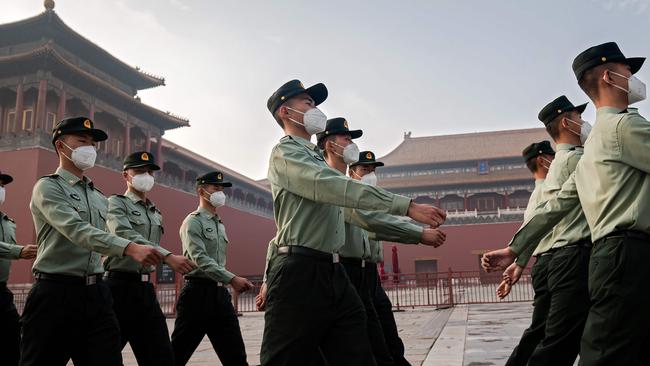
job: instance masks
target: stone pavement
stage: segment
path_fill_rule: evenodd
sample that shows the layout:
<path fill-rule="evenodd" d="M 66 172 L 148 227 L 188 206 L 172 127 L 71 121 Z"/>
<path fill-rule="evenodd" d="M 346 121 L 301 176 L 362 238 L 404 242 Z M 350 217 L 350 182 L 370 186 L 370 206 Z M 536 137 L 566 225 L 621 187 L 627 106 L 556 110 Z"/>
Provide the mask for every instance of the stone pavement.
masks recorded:
<path fill-rule="evenodd" d="M 503 366 L 513 348 L 518 342 L 523 331 L 529 324 L 533 307 L 530 302 L 490 304 L 461 305 L 451 309 L 418 308 L 395 312 L 399 332 L 406 346 L 406 357 L 413 366 Z M 248 355 L 248 362 L 252 365 L 259 365 L 259 355 L 264 321 L 262 313 L 247 313 L 239 319 Z M 188 364 L 192 366 L 221 365 L 206 336 Z M 123 353 L 125 366 L 137 366 L 128 344 Z M 170 332 L 173 328 L 173 319 L 168 320 Z"/>

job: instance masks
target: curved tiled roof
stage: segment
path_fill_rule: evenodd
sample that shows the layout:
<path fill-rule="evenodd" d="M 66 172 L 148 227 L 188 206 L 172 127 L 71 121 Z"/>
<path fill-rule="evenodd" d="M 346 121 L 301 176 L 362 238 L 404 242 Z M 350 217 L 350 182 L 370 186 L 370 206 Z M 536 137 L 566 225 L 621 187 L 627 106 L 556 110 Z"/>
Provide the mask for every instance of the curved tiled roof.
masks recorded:
<path fill-rule="evenodd" d="M 522 150 L 531 143 L 543 140 L 551 140 L 544 127 L 527 129 L 496 131 L 449 135 L 421 137 L 410 137 L 410 134 L 406 135 L 402 143 L 385 156 L 379 159 L 388 166 L 410 165 L 481 160 L 521 156 Z"/>

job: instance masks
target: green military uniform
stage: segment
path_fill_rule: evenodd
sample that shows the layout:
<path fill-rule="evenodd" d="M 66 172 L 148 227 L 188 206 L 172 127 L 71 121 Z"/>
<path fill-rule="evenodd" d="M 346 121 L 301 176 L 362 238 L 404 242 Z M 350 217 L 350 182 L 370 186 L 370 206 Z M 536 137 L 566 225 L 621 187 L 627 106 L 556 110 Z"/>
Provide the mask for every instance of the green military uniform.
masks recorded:
<path fill-rule="evenodd" d="M 139 365 L 166 365 L 173 366 L 173 354 L 165 317 L 158 302 L 154 286 L 150 281 L 150 274 L 155 267 L 142 265 L 130 257 L 108 257 L 104 262 L 106 282 L 112 293 L 113 307 L 120 326 L 121 342 L 122 348 L 129 343 Z M 130 241 L 153 246 L 166 256 L 172 253 L 160 246 L 163 229 L 161 213 L 149 199 L 142 200 L 134 191 L 128 190 L 124 195 L 113 195 L 108 200 L 107 226 L 111 233 Z M 154 154 L 140 150 L 126 157 L 123 163 L 123 169 L 146 167 L 156 171 L 160 169 L 155 163 Z"/>
<path fill-rule="evenodd" d="M 236 312 L 232 304 L 231 297 L 226 288 L 235 275 L 226 269 L 226 252 L 229 242 L 225 227 L 219 216 L 204 208 L 200 207 L 186 217 L 179 231 L 182 243 L 184 256 L 196 263 L 197 268 L 185 276 L 185 283 L 177 304 L 177 316 L 172 337 L 172 342 L 176 365 L 185 365 L 205 335 L 209 337 L 215 351 L 224 365 L 247 365 L 246 353 Z M 219 172 L 212 172 L 196 178 L 198 184 L 211 184 L 229 187 L 233 184 L 223 180 L 223 174 Z"/>
<path fill-rule="evenodd" d="M 4 213 L 0 211 L 0 350 L 2 350 L 2 355 L 3 365 L 12 366 L 17 366 L 20 358 L 20 351 L 19 347 L 20 337 L 19 315 L 13 302 L 13 293 L 8 289 L 7 284 L 10 272 L 11 260 L 19 259 L 23 247 L 16 244 L 16 226 L 14 221 Z M 13 178 L 6 174 L 0 173 L 0 183 L 6 185 L 12 182 Z"/>
<path fill-rule="evenodd" d="M 621 365 L 644 364 L 643 351 L 648 345 L 647 330 L 650 325 L 650 313 L 646 311 L 650 304 L 650 294 L 646 289 L 646 280 L 650 275 L 650 267 L 643 261 L 650 256 L 650 212 L 650 156 L 647 152 L 650 135 L 650 123 L 634 109 L 622 110 L 606 106 L 598 108 L 595 125 L 585 144 L 584 153 L 572 175 L 555 198 L 536 210 L 536 214 L 512 241 L 524 241 L 535 237 L 559 221 L 577 205 L 581 205 L 589 226 L 594 245 L 589 266 L 589 288 L 591 304 L 581 342 L 580 365 Z M 615 43 L 606 43 L 586 50 L 574 60 L 573 68 L 579 81 L 585 71 L 598 65 L 610 62 L 628 63 L 633 74 L 640 69 L 643 59 L 625 58 Z"/>
<path fill-rule="evenodd" d="M 272 243 L 278 247 L 268 266 L 265 326 L 261 352 L 261 365 L 303 365 L 315 356 L 319 347 L 331 365 L 359 365 L 374 364 L 367 338 L 363 306 L 338 259 L 338 252 L 345 243 L 344 213 L 340 206 L 387 212 L 398 215 L 406 215 L 411 200 L 348 178 L 327 166 L 319 148 L 302 137 L 287 135 L 273 149 L 270 159 L 268 177 L 272 192 L 277 233 Z M 272 114 L 287 100 L 302 93 L 308 93 L 318 105 L 328 94 L 323 84 L 306 89 L 295 79 L 285 84 L 269 98 L 268 107 Z"/>
<path fill-rule="evenodd" d="M 548 268 L 551 258 L 550 253 L 536 254 L 536 260 L 531 271 L 533 289 L 535 294 L 533 303 L 534 307 L 530 326 L 524 331 L 518 345 L 514 348 L 505 365 L 510 366 L 525 366 L 539 343 L 544 339 L 546 325 L 551 299 L 548 286 Z M 535 179 L 535 187 L 530 196 L 524 215 L 524 223 L 530 218 L 535 208 L 542 202 L 544 187 L 546 179 Z M 522 153 L 525 161 L 533 159 L 542 154 L 556 155 L 548 141 L 542 141 L 528 146 Z M 531 244 L 530 248 L 524 248 L 517 259 L 517 265 L 526 267 L 535 246 Z M 549 229 L 548 234 L 536 243 L 546 246 L 545 242 L 549 241 L 553 233 Z M 554 158 L 551 168 L 555 162 Z"/>
<path fill-rule="evenodd" d="M 553 228 L 550 245 L 540 249 L 539 245 L 535 252 L 549 252 L 553 255 L 548 268 L 548 286 L 551 298 L 551 304 L 546 323 L 545 336 L 529 360 L 529 365 L 572 365 L 579 351 L 579 346 L 589 306 L 589 298 L 587 284 L 589 258 L 591 249 L 590 231 L 581 206 L 577 205 Z M 557 152 L 549 170 L 545 183 L 545 197 L 555 197 L 574 171 L 583 154 L 583 147 L 560 142 L 557 146 Z M 565 96 L 561 96 L 544 107 L 538 118 L 547 125 L 551 123 L 560 123 L 559 119 L 567 112 L 576 111 L 582 114 L 586 104 L 575 107 Z"/>
<path fill-rule="evenodd" d="M 41 178 L 34 187 L 30 206 L 36 231 L 38 250 L 33 269 L 37 281 L 28 295 L 22 319 L 21 365 L 65 365 L 71 357 L 76 364 L 112 365 L 121 364 L 119 337 L 119 327 L 113 311 L 110 291 L 101 280 L 102 268 L 101 255 L 121 257 L 130 241 L 105 232 L 108 207 L 108 201 L 91 180 L 84 176 L 82 180 L 60 166 L 55 174 Z M 53 132 L 53 143 L 62 135 L 84 133 L 92 135 L 95 141 L 102 141 L 107 137 L 103 131 L 95 129 L 91 120 L 82 117 L 66 119 L 58 123 Z"/>

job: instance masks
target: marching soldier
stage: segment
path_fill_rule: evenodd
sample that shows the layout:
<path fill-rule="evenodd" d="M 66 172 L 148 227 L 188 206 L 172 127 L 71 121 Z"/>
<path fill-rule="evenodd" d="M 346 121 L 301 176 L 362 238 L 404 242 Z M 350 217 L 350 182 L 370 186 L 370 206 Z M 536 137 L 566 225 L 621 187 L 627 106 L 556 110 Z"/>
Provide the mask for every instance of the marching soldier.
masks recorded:
<path fill-rule="evenodd" d="M 155 267 L 143 265 L 128 257 L 108 257 L 104 263 L 106 283 L 111 290 L 114 310 L 120 326 L 121 342 L 122 348 L 129 343 L 139 365 L 161 366 L 166 365 L 173 366 L 173 355 L 166 320 L 158 302 L 153 285 L 150 281 L 150 275 Z M 128 155 L 123 164 L 123 177 L 128 188 L 124 195 L 114 195 L 109 198 L 107 225 L 111 233 L 129 240 L 154 246 L 164 257 L 164 262 L 177 272 L 184 274 L 195 268 L 193 263 L 181 255 L 175 255 L 160 246 L 161 237 L 163 233 L 162 214 L 148 198 L 147 194 L 154 186 L 153 172 L 161 169 L 155 164 L 153 154 L 142 151 Z"/>
<path fill-rule="evenodd" d="M 13 302 L 13 295 L 7 286 L 10 270 L 11 260 L 20 259 L 31 259 L 35 257 L 37 247 L 34 245 L 21 246 L 16 244 L 15 232 L 16 228 L 15 222 L 8 216 L 0 210 L 0 353 L 2 356 L 3 364 L 9 366 L 17 366 L 19 361 L 20 351 L 20 336 L 19 315 Z M 9 175 L 0 172 L 0 205 L 4 203 L 6 195 L 5 186 L 11 183 L 14 179 Z"/>
<path fill-rule="evenodd" d="M 218 214 L 218 208 L 225 204 L 226 197 L 223 191 L 225 187 L 231 187 L 232 183 L 225 181 L 222 172 L 214 171 L 197 178 L 197 192 L 199 196 L 199 208 L 187 216 L 180 229 L 184 256 L 196 263 L 197 268 L 185 276 L 185 283 L 177 303 L 177 316 L 172 337 L 172 344 L 175 356 L 175 363 L 179 366 L 185 365 L 206 334 L 219 358 L 224 366 L 240 366 L 247 365 L 245 348 L 236 312 L 232 304 L 231 297 L 225 286 L 230 285 L 234 291 L 241 293 L 250 290 L 253 286 L 251 282 L 245 278 L 237 276 L 226 269 L 226 250 L 229 242 L 224 225 Z"/>
<path fill-rule="evenodd" d="M 96 156 L 95 143 L 108 139 L 106 133 L 96 128 L 90 119 L 83 117 L 63 119 L 54 127 L 52 143 L 59 157 L 59 166 L 55 174 L 41 178 L 34 187 L 30 206 L 37 236 L 38 253 L 33 269 L 36 280 L 27 298 L 22 318 L 21 366 L 66 365 L 70 357 L 76 365 L 100 365 L 113 366 L 122 364 L 119 327 L 113 308 L 110 291 L 102 280 L 103 270 L 101 260 L 102 255 L 119 257 L 128 256 L 144 265 L 156 265 L 164 256 L 152 246 L 139 244 L 104 231 L 108 208 L 108 201 L 89 178 L 84 175 L 84 171 L 94 166 Z"/>
<path fill-rule="evenodd" d="M 378 365 L 394 365 L 395 363 L 387 345 L 373 302 L 377 280 L 377 262 L 372 253 L 377 251 L 376 247 L 371 248 L 367 230 L 372 230 L 374 236 L 384 239 L 388 236 L 400 242 L 409 243 L 421 243 L 438 247 L 444 242 L 445 234 L 436 229 L 424 229 L 417 225 L 403 221 L 394 216 L 380 212 L 359 210 L 347 208 L 344 211 L 345 223 L 345 242 L 339 251 L 340 259 L 366 310 L 368 334 L 373 354 Z M 328 165 L 345 175 L 349 164 L 357 164 L 360 158 L 358 149 L 352 141 L 362 135 L 362 130 L 349 130 L 347 121 L 343 118 L 334 118 L 327 121 L 326 130 L 318 136 L 318 146 L 322 151 Z M 355 152 L 353 156 L 349 151 Z"/>
<path fill-rule="evenodd" d="M 311 135 L 325 131 L 327 117 L 316 107 L 327 98 L 327 88 L 321 83 L 306 89 L 299 80 L 292 80 L 281 86 L 268 100 L 267 107 L 286 134 L 274 148 L 271 154 L 268 176 L 274 201 L 275 217 L 278 232 L 271 242 L 278 249 L 270 249 L 271 256 L 268 265 L 265 324 L 261 353 L 262 365 L 303 365 L 313 359 L 320 348 L 328 363 L 335 365 L 374 365 L 365 325 L 366 317 L 363 306 L 339 261 L 338 251 L 345 242 L 344 214 L 341 206 L 386 212 L 402 216 L 408 215 L 417 221 L 436 227 L 444 222 L 445 214 L 437 208 L 413 203 L 410 199 L 355 181 L 328 167 L 319 149 L 309 141 Z M 352 156 L 349 150 L 342 155 Z"/>

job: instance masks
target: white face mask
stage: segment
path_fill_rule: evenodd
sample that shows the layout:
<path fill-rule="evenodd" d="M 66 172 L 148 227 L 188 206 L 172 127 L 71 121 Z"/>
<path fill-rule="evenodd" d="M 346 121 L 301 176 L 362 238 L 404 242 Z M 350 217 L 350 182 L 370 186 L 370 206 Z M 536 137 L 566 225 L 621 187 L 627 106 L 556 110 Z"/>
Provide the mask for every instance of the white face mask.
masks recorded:
<path fill-rule="evenodd" d="M 628 93 L 628 105 L 630 105 L 646 99 L 646 86 L 643 82 L 633 75 L 628 78 L 626 76 L 617 73 L 610 70 L 610 73 L 621 77 L 628 80 L 628 87 L 627 89 L 612 83 L 609 84 L 613 86 L 627 93 Z"/>
<path fill-rule="evenodd" d="M 299 122 L 293 119 L 289 118 L 289 120 L 295 123 L 303 126 L 308 134 L 312 135 L 326 131 L 327 117 L 322 111 L 317 108 L 312 108 L 306 112 L 302 112 L 289 107 L 286 108 L 298 113 L 303 114 L 303 119 L 304 123 Z"/>
<path fill-rule="evenodd" d="M 215 207 L 220 207 L 225 205 L 226 200 L 226 196 L 224 192 L 222 191 L 217 191 L 211 194 L 210 193 L 209 200 L 211 205 Z"/>
<path fill-rule="evenodd" d="M 581 144 L 584 145 L 592 129 L 592 125 L 585 121 L 582 121 L 582 123 L 579 123 L 568 118 L 565 118 L 570 122 L 580 126 L 580 132 L 579 134 L 571 130 L 570 131 L 575 134 L 579 136 L 580 136 Z"/>
<path fill-rule="evenodd" d="M 359 158 L 359 150 L 358 146 L 354 143 L 350 143 L 350 144 L 344 147 L 339 145 L 332 141 L 334 145 L 343 149 L 343 154 L 334 153 L 342 157 L 344 162 L 348 165 L 358 162 Z"/>
<path fill-rule="evenodd" d="M 131 185 L 132 183 L 133 188 L 140 192 L 149 192 L 153 187 L 155 182 L 154 177 L 150 174 L 146 173 L 142 173 L 134 176 L 132 176 Z"/>
<path fill-rule="evenodd" d="M 0 204 L 4 203 L 6 196 L 6 192 L 4 187 L 0 187 Z"/>
<path fill-rule="evenodd" d="M 377 184 L 378 179 L 374 171 L 361 177 L 361 181 L 371 186 L 376 186 Z"/>
<path fill-rule="evenodd" d="M 68 160 L 72 161 L 75 166 L 79 169 L 83 171 L 91 168 L 94 166 L 97 155 L 97 152 L 94 146 L 83 146 L 73 149 L 66 144 L 62 142 L 62 144 L 72 150 L 71 158 L 62 153 Z"/>

